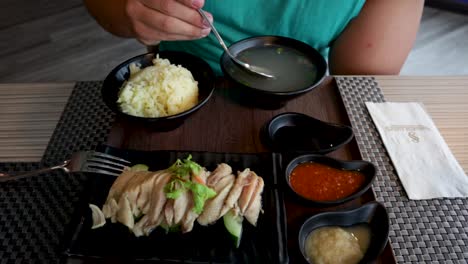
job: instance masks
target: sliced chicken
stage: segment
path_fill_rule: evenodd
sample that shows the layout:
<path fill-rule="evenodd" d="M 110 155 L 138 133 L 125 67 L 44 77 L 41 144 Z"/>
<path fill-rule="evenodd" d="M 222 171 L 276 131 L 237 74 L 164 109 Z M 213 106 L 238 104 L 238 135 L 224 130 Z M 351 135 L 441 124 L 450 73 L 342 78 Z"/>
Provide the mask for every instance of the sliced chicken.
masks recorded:
<path fill-rule="evenodd" d="M 262 194 L 264 187 L 264 182 L 262 178 L 261 177 L 257 177 L 257 181 L 256 188 L 253 195 L 253 199 L 251 199 L 247 208 L 245 211 L 244 215 L 248 222 L 255 226 L 256 226 L 259 215 L 262 209 Z"/>
<path fill-rule="evenodd" d="M 137 216 L 141 214 L 140 209 L 137 207 L 136 200 L 140 192 L 141 185 L 147 180 L 149 179 L 149 177 L 152 173 L 153 172 L 143 171 L 136 171 L 138 172 L 133 172 L 133 176 L 128 180 L 125 187 L 121 190 L 120 191 L 120 195 L 121 195 L 125 194 L 128 198 L 130 207 L 133 214 L 133 215 Z"/>
<path fill-rule="evenodd" d="M 153 189 L 151 195 L 151 205 L 148 213 L 149 217 L 149 222 L 151 225 L 155 225 L 162 214 L 167 200 L 166 195 L 164 191 L 164 188 L 169 181 L 171 177 L 171 173 L 164 171 L 153 183 Z"/>
<path fill-rule="evenodd" d="M 252 198 L 257 186 L 257 180 L 258 176 L 252 171 L 250 171 L 248 176 L 245 179 L 245 184 L 242 190 L 242 192 L 239 198 L 238 203 L 241 214 L 243 214 L 246 210 Z"/>
<path fill-rule="evenodd" d="M 248 185 L 248 178 L 250 174 L 250 169 L 248 168 L 243 171 L 239 172 L 233 187 L 231 188 L 230 192 L 225 201 L 222 209 L 221 212 L 220 216 L 224 216 L 229 210 L 235 206 L 239 198 L 242 193 L 243 188 L 247 183 Z"/>
<path fill-rule="evenodd" d="M 139 186 L 145 181 L 147 180 L 149 175 L 153 174 L 155 172 L 145 171 L 134 171 L 130 173 L 134 174 L 133 175 L 127 182 L 126 180 L 126 185 L 122 188 L 119 187 L 121 186 L 116 186 L 120 188 L 114 193 L 116 194 L 120 193 L 127 192 L 134 189 Z"/>
<path fill-rule="evenodd" d="M 122 202 L 120 198 L 124 195 L 127 197 L 129 207 L 133 215 L 137 215 L 140 213 L 138 209 L 134 200 L 138 195 L 140 188 L 138 184 L 145 180 L 150 173 L 148 172 L 137 172 L 126 170 L 116 179 L 109 192 L 106 202 L 103 206 L 103 213 L 106 218 L 111 218 L 112 223 L 118 220 L 116 215 L 120 207 L 120 203 Z"/>
<path fill-rule="evenodd" d="M 138 217 L 143 214 L 148 213 L 143 211 L 143 209 L 148 202 L 150 197 L 154 180 L 156 179 L 159 173 L 143 171 L 142 172 L 138 171 L 140 172 L 136 172 L 134 179 L 130 180 L 128 183 L 128 187 L 124 191 L 128 196 L 133 215 Z"/>
<path fill-rule="evenodd" d="M 207 171 L 204 167 L 203 169 L 200 173 L 199 176 L 203 182 L 204 180 L 205 184 L 211 175 L 211 172 Z"/>
<path fill-rule="evenodd" d="M 193 209 L 194 204 L 193 203 L 193 199 L 189 199 L 189 202 L 188 209 L 185 216 L 182 220 L 182 232 L 185 233 L 189 232 L 193 229 L 194 223 L 197 218 L 199 215 Z"/>
<path fill-rule="evenodd" d="M 134 225 L 134 218 L 131 210 L 129 201 L 127 196 L 125 194 L 121 196 L 119 200 L 118 205 L 119 208 L 116 214 L 116 220 L 121 223 L 128 227 L 129 229 L 133 229 Z"/>
<path fill-rule="evenodd" d="M 152 193 L 154 184 L 155 181 L 164 174 L 164 171 L 157 171 L 148 176 L 150 178 L 140 185 L 140 192 L 137 198 L 136 202 L 137 206 L 141 209 L 142 214 L 147 214 L 149 211 L 151 204 Z"/>
<path fill-rule="evenodd" d="M 134 225 L 133 230 L 132 230 L 135 236 L 138 237 L 145 235 L 144 228 L 146 225 L 149 219 L 147 215 L 145 215 Z"/>
<path fill-rule="evenodd" d="M 128 182 L 134 178 L 135 172 L 130 170 L 124 170 L 114 182 L 111 187 L 109 192 L 105 203 L 102 210 L 106 218 L 114 218 L 115 220 L 115 215 L 118 209 L 117 202 L 127 186 Z"/>
<path fill-rule="evenodd" d="M 165 187 L 170 181 L 173 175 L 170 171 L 164 170 L 155 172 L 143 171 L 124 171 L 116 180 L 110 190 L 102 211 L 106 218 L 111 218 L 111 222 L 120 222 L 129 228 L 137 237 L 149 235 L 155 228 L 161 225 L 172 227 L 180 224 L 184 233 L 189 232 L 193 229 L 194 223 L 198 218 L 199 225 L 208 225 L 217 221 L 231 209 L 240 216 L 244 216 L 254 227 L 262 210 L 262 194 L 264 186 L 263 179 L 248 168 L 238 173 L 236 178 L 232 173 L 232 168 L 227 164 L 221 162 L 211 174 L 203 168 L 198 175 L 192 175 L 191 180 L 196 183 L 205 184 L 216 192 L 216 196 L 206 201 L 201 215 L 195 212 L 193 193 L 188 189 L 176 199 L 167 199 L 165 191 Z M 184 188 L 180 182 L 176 188 Z M 134 218 L 142 216 L 137 222 Z"/>
<path fill-rule="evenodd" d="M 232 169 L 228 164 L 222 163 L 217 166 L 217 167 L 210 175 L 208 178 L 206 183 L 207 185 L 208 186 L 213 188 L 220 180 L 224 179 L 224 177 L 232 174 Z"/>
<path fill-rule="evenodd" d="M 126 195 L 128 200 L 129 200 L 130 208 L 132 212 L 133 215 L 138 216 L 142 213 L 140 211 L 136 204 L 136 200 L 140 192 L 140 186 L 136 186 L 131 189 L 125 190 L 123 194 L 124 195 Z"/>
<path fill-rule="evenodd" d="M 193 228 L 195 220 L 198 218 L 199 214 L 194 211 L 194 204 L 192 196 L 188 201 L 189 202 L 187 208 L 186 214 L 182 220 L 182 232 L 185 233 L 190 232 Z M 207 181 L 211 176 L 210 172 L 204 170 L 199 174 L 201 175 L 198 175 L 202 181 L 207 182 Z"/>
<path fill-rule="evenodd" d="M 224 205 L 224 203 L 235 181 L 235 176 L 231 174 L 225 175 L 222 179 L 217 182 L 215 186 L 208 186 L 214 189 L 217 194 L 215 197 L 207 201 L 205 205 L 204 209 L 202 213 L 197 220 L 200 225 L 207 225 L 211 224 L 215 222 L 222 216 L 221 211 Z"/>
<path fill-rule="evenodd" d="M 118 209 L 118 204 L 115 198 L 110 198 L 103 206 L 103 210 L 102 210 L 105 217 L 106 218 L 111 218 L 111 220 L 114 224 L 116 221 L 116 214 L 119 208 Z"/>
<path fill-rule="evenodd" d="M 124 170 L 114 182 L 112 185 L 108 194 L 108 198 L 107 199 L 113 198 L 117 200 L 120 198 L 120 195 L 123 191 L 127 185 L 128 181 L 133 178 L 135 172 L 130 170 Z"/>
<path fill-rule="evenodd" d="M 165 220 L 165 217 L 163 213 L 161 213 L 159 217 L 158 217 L 154 223 L 151 223 L 149 220 L 146 224 L 144 228 L 144 231 L 146 235 L 149 235 L 153 229 L 154 230 L 157 227 L 161 225 Z"/>
<path fill-rule="evenodd" d="M 169 227 L 173 226 L 174 222 L 174 200 L 172 199 L 168 199 L 164 207 L 164 211 L 165 221 Z"/>
<path fill-rule="evenodd" d="M 190 207 L 189 206 L 189 201 L 192 200 L 191 193 L 187 190 L 186 190 L 176 199 L 174 199 L 173 206 L 174 204 L 173 210 L 174 214 L 173 219 L 173 224 L 176 225 L 180 223 L 185 215 L 187 211 Z M 176 185 L 178 185 L 177 188 L 182 188 L 181 184 L 177 183 Z"/>

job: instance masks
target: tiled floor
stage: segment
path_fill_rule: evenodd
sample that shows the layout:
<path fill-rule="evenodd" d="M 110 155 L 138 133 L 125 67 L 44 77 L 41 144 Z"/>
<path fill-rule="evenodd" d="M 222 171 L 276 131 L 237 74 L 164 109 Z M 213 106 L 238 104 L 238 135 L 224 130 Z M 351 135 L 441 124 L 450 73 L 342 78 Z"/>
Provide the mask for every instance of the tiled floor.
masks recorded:
<path fill-rule="evenodd" d="M 416 42 L 401 72 L 402 75 L 468 75 L 468 15 L 463 15 L 431 8 L 425 8 L 420 28 Z"/>

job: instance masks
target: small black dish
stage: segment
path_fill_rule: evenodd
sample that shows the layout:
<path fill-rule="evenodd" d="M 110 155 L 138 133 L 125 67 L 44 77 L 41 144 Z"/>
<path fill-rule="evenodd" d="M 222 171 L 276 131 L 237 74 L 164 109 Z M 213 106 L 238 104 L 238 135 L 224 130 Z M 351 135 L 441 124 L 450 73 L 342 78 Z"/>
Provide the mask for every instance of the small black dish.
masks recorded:
<path fill-rule="evenodd" d="M 333 206 L 345 203 L 346 202 L 355 199 L 360 196 L 370 188 L 375 177 L 376 169 L 372 163 L 366 161 L 360 160 L 345 161 L 322 155 L 316 154 L 308 154 L 299 156 L 290 161 L 285 170 L 285 179 L 290 190 L 302 201 L 309 204 L 317 206 Z M 311 200 L 302 196 L 293 189 L 290 183 L 290 175 L 294 168 L 299 164 L 303 163 L 305 162 L 314 162 L 329 166 L 337 169 L 358 171 L 364 174 L 365 180 L 362 186 L 357 191 L 350 195 L 341 199 L 326 201 Z"/>
<path fill-rule="evenodd" d="M 221 68 L 224 75 L 236 85 L 235 89 L 239 94 L 239 101 L 250 106 L 266 109 L 276 109 L 282 107 L 290 100 L 312 90 L 321 84 L 327 72 L 327 63 L 325 59 L 317 50 L 305 43 L 295 39 L 279 36 L 258 36 L 241 40 L 233 44 L 229 48 L 230 52 L 236 56 L 245 51 L 263 47 L 277 47 L 279 50 L 284 49 L 292 50 L 300 56 L 305 62 L 313 65 L 315 70 L 315 78 L 311 78 L 307 83 L 293 89 L 289 86 L 294 85 L 291 79 L 286 76 L 287 86 L 282 89 L 273 91 L 268 89 L 272 83 L 278 80 L 263 77 L 247 72 L 232 61 L 228 55 L 224 52 L 220 60 Z M 253 74 L 256 79 L 246 78 L 255 81 L 254 83 L 248 83 L 244 77 L 248 76 Z M 239 73 L 241 73 L 242 78 L 239 78 Z"/>
<path fill-rule="evenodd" d="M 214 88 L 215 75 L 208 63 L 197 57 L 188 53 L 172 51 L 162 51 L 158 53 L 160 58 L 164 58 L 169 60 L 171 64 L 180 65 L 188 69 L 192 74 L 194 78 L 198 83 L 199 93 L 199 103 L 192 108 L 179 114 L 170 116 L 155 118 L 139 117 L 126 114 L 122 112 L 117 102 L 120 89 L 125 81 L 129 78 L 130 74 L 129 65 L 133 63 L 139 64 L 142 68 L 153 65 L 152 61 L 156 55 L 155 53 L 147 53 L 132 58 L 122 63 L 113 69 L 108 75 L 104 81 L 101 92 L 103 100 L 108 107 L 119 116 L 130 122 L 136 122 L 144 124 L 155 130 L 166 131 L 174 129 L 181 125 L 189 116 L 201 108 L 209 99 L 212 95 Z"/>
<path fill-rule="evenodd" d="M 299 232 L 299 246 L 304 258 L 308 259 L 305 250 L 305 246 L 306 240 L 310 233 L 314 230 L 321 227 L 330 226 L 348 227 L 360 224 L 367 224 L 369 227 L 371 235 L 369 247 L 360 263 L 371 263 L 376 260 L 383 251 L 388 241 L 389 229 L 389 221 L 387 212 L 384 206 L 377 202 L 370 202 L 354 210 L 329 212 L 320 213 L 311 217 L 304 222 Z"/>
<path fill-rule="evenodd" d="M 273 151 L 280 152 L 290 152 L 316 154 L 326 154 L 333 151 L 350 142 L 354 136 L 352 128 L 349 126 L 339 124 L 329 123 L 322 121 L 301 113 L 288 112 L 280 114 L 274 117 L 262 128 L 261 137 L 267 147 Z"/>

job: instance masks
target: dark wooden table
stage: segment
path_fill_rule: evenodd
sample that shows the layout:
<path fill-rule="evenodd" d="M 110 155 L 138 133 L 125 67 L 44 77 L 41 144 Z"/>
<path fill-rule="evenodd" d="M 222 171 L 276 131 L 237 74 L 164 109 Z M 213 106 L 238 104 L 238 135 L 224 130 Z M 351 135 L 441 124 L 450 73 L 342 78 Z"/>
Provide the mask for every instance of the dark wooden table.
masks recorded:
<path fill-rule="evenodd" d="M 333 78 L 328 77 L 321 86 L 306 94 L 289 102 L 282 108 L 275 110 L 268 110 L 246 107 L 230 96 L 230 89 L 236 89 L 223 79 L 217 79 L 216 91 L 207 104 L 192 116 L 180 127 L 170 132 L 156 132 L 150 128 L 117 120 L 114 124 L 108 139 L 108 144 L 114 147 L 139 150 L 182 150 L 239 153 L 256 153 L 269 151 L 262 143 L 260 136 L 261 127 L 275 115 L 285 112 L 300 112 L 324 121 L 349 125 L 349 121 L 340 96 Z M 373 192 L 370 190 L 360 198 L 349 202 L 337 208 L 316 208 L 298 204 L 289 196 L 285 194 L 285 204 L 287 213 L 288 229 L 288 247 L 290 262 L 295 263 L 304 262 L 297 243 L 298 231 L 305 219 L 321 211 L 355 207 L 368 201 L 375 200 Z M 344 160 L 352 160 L 361 159 L 356 142 L 354 140 L 340 149 L 327 155 Z M 381 263 L 395 263 L 389 243 L 386 248 L 381 257 Z"/>

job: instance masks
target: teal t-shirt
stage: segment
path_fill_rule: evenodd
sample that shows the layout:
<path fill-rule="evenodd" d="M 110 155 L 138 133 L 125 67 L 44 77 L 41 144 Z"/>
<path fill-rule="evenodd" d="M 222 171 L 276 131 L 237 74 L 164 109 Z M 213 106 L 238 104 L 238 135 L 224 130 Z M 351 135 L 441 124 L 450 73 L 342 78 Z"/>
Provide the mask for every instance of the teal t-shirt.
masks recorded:
<path fill-rule="evenodd" d="M 330 45 L 340 34 L 351 20 L 359 14 L 365 0 L 206 0 L 203 9 L 213 14 L 215 26 L 228 46 L 235 42 L 252 36 L 269 35 L 285 36 L 297 39 L 307 43 L 318 50 L 327 59 Z M 216 74 L 221 75 L 219 63 L 223 51 L 214 35 L 210 33 L 206 38 L 190 41 L 167 41 L 160 44 L 160 50 L 175 50 L 188 52 L 202 58 L 210 64 Z"/>

